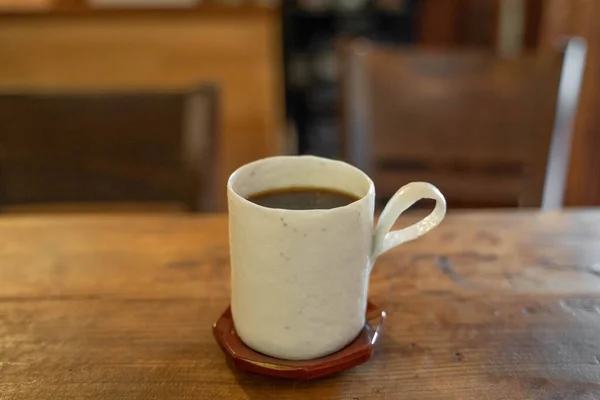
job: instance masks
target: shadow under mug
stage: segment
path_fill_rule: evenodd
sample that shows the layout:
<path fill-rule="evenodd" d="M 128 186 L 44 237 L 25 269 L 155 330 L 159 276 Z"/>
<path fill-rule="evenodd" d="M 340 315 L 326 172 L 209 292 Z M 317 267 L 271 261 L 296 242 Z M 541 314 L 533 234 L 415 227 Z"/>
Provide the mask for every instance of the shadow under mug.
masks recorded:
<path fill-rule="evenodd" d="M 429 183 L 413 182 L 401 187 L 387 204 L 375 228 L 374 222 L 375 187 L 372 181 L 364 172 L 344 162 L 311 156 L 280 156 L 259 160 L 242 166 L 231 175 L 227 185 L 231 265 L 231 308 L 236 331 L 243 342 L 255 350 L 273 357 L 292 360 L 312 359 L 336 352 L 354 340 L 365 324 L 369 277 L 373 264 L 378 256 L 396 246 L 419 237 L 436 227 L 446 215 L 446 202 L 439 190 Z M 331 209 L 293 210 L 262 207 L 247 200 L 248 196 L 265 191 L 290 187 L 306 187 L 327 188 L 355 195 L 359 199 L 347 205 Z M 427 217 L 404 229 L 390 231 L 398 216 L 416 202 L 424 198 L 436 200 L 435 208 Z"/>

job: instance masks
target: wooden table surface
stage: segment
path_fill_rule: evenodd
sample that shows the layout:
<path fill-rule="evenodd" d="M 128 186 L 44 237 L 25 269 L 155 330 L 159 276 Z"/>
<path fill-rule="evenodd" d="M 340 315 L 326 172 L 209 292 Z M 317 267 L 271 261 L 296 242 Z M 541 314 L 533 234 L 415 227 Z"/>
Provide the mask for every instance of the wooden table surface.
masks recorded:
<path fill-rule="evenodd" d="M 403 245 L 380 257 L 371 278 L 371 298 L 389 313 L 378 351 L 370 362 L 349 371 L 311 382 L 282 381 L 231 370 L 212 336 L 210 327 L 228 304 L 229 276 L 226 217 L 146 216 L 118 217 L 0 217 L 0 399 L 362 399 L 455 399 L 459 400 L 600 399 L 600 211 L 584 210 L 553 214 L 506 211 L 450 214 L 440 227 L 422 239 Z"/>

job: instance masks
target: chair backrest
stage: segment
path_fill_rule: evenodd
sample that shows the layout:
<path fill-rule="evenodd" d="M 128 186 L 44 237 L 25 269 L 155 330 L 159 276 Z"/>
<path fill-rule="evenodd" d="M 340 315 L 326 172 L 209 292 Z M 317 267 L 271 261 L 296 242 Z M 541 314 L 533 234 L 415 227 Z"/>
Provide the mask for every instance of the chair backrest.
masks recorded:
<path fill-rule="evenodd" d="M 525 55 L 517 58 L 502 58 L 489 51 L 477 50 L 440 50 L 381 46 L 363 41 L 353 41 L 340 44 L 343 156 L 373 176 L 380 197 L 387 198 L 407 181 L 422 180 L 436 184 L 447 196 L 450 206 L 494 206 L 541 205 L 543 194 L 555 206 L 562 201 L 570 138 L 570 127 L 576 107 L 585 57 L 585 44 L 578 40 L 571 40 L 564 52 Z M 545 179 L 546 171 L 552 171 L 554 178 Z M 551 158 L 549 151 L 552 142 L 554 151 Z"/>
<path fill-rule="evenodd" d="M 95 204 L 99 206 L 121 204 L 178 204 L 189 211 L 209 211 L 215 208 L 213 175 L 216 170 L 217 138 L 216 123 L 217 91 L 213 86 L 205 85 L 193 90 L 177 92 L 95 92 L 61 93 L 57 92 L 31 93 L 0 93 L 0 206 L 6 210 L 40 206 L 51 204 Z"/>

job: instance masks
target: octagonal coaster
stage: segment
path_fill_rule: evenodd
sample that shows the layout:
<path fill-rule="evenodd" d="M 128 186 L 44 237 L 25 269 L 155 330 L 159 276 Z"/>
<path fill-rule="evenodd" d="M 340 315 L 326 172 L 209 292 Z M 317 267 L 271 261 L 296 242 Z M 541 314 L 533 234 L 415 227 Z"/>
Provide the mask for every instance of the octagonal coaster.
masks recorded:
<path fill-rule="evenodd" d="M 285 360 L 274 358 L 255 351 L 244 344 L 236 333 L 230 308 L 228 307 L 220 318 L 213 326 L 214 337 L 233 366 L 244 371 L 277 377 L 301 380 L 308 380 L 321 377 L 352 368 L 369 360 L 373 353 L 373 348 L 379 337 L 386 315 L 385 313 L 369 301 L 367 308 L 366 323 L 363 329 L 354 341 L 344 348 L 337 352 L 317 359 L 299 361 Z"/>

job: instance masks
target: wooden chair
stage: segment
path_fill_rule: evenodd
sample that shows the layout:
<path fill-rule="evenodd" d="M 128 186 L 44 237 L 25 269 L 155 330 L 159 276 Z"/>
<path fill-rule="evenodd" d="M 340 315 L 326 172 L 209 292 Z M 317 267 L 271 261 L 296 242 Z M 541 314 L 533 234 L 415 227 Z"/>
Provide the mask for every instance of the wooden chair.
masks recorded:
<path fill-rule="evenodd" d="M 470 50 L 430 50 L 379 46 L 365 41 L 351 41 L 340 45 L 343 157 L 373 175 L 379 197 L 385 199 L 406 182 L 420 180 L 434 182 L 447 197 L 450 207 L 504 206 L 533 205 L 548 209 L 561 207 L 569 159 L 571 126 L 576 108 L 585 61 L 586 45 L 581 39 L 571 39 L 561 52 L 550 54 L 534 54 L 513 58 L 502 58 L 488 51 Z"/>
<path fill-rule="evenodd" d="M 30 211 L 163 210 L 211 211 L 216 208 L 213 176 L 216 171 L 217 138 L 216 123 L 217 91 L 213 86 L 207 85 L 194 90 L 177 92 L 149 92 L 11 93 L 0 94 L 0 203 L 2 212 Z"/>

